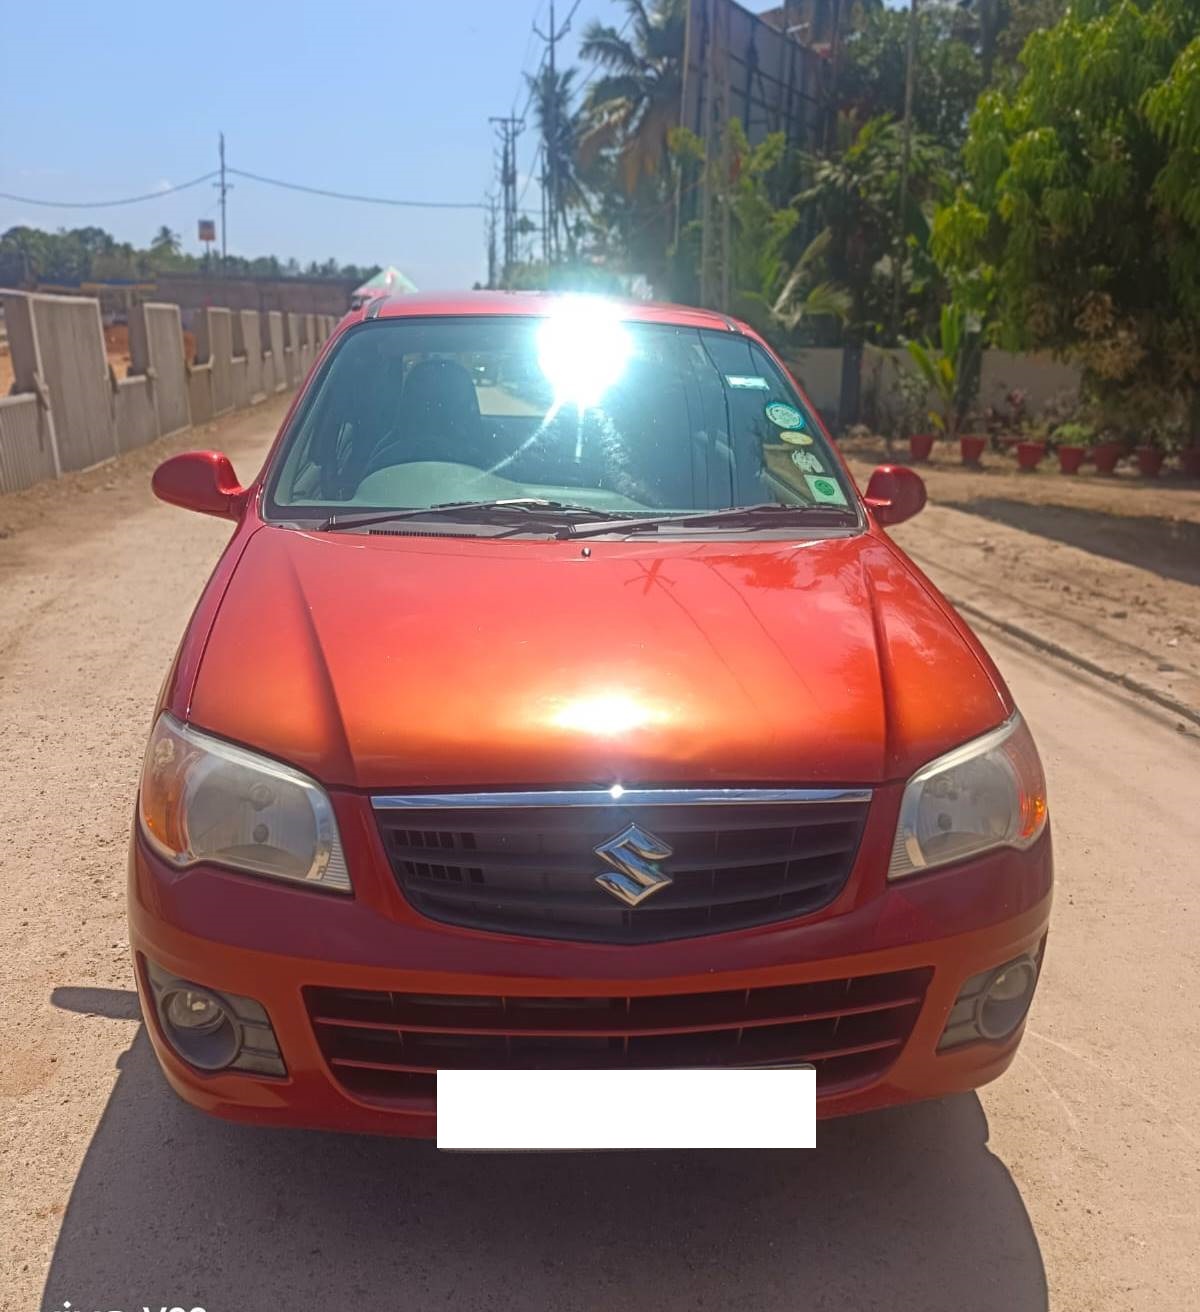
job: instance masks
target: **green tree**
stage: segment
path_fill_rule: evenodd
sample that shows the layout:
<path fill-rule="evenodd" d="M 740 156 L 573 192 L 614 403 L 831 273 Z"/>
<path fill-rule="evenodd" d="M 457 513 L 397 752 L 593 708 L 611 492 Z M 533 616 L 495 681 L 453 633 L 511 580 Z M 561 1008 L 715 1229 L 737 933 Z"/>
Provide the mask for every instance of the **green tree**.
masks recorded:
<path fill-rule="evenodd" d="M 983 96 L 973 118 L 965 153 L 969 182 L 936 218 L 934 251 L 952 281 L 982 289 L 994 308 L 997 335 L 1012 348 L 1051 348 L 1082 363 L 1087 389 L 1131 432 L 1159 413 L 1168 397 L 1189 403 L 1192 442 L 1200 442 L 1200 36 L 1200 0 L 1077 0 L 1060 24 L 1031 36 L 1023 49 L 1024 76 Z"/>
<path fill-rule="evenodd" d="M 811 158 L 812 183 L 797 199 L 798 207 L 816 214 L 824 244 L 822 261 L 827 281 L 844 292 L 847 310 L 843 341 L 843 366 L 838 412 L 841 423 L 853 423 L 858 414 L 862 351 L 866 343 L 887 338 L 896 251 L 897 211 L 903 135 L 901 125 L 884 117 L 865 122 L 843 154 Z M 917 336 L 936 314 L 941 290 L 929 251 L 930 222 L 936 203 L 947 198 L 949 183 L 947 151 L 931 136 L 913 133 L 906 202 L 902 219 L 904 243 L 902 322 L 897 326 L 902 333 Z"/>
<path fill-rule="evenodd" d="M 150 252 L 173 256 L 180 254 L 181 244 L 180 236 L 166 225 L 162 225 L 157 231 L 150 244 Z"/>
<path fill-rule="evenodd" d="M 654 0 L 649 6 L 641 0 L 623 0 L 628 16 L 628 35 L 612 26 L 593 21 L 584 31 L 579 56 L 606 71 L 589 87 L 585 103 L 586 127 L 580 142 L 585 162 L 596 150 L 615 149 L 620 159 L 619 178 L 627 195 L 634 195 L 641 183 L 658 178 L 666 172 L 669 132 L 679 122 L 687 0 Z"/>
<path fill-rule="evenodd" d="M 949 151 L 957 151 L 965 138 L 968 119 L 983 85 L 983 69 L 977 46 L 979 33 L 975 21 L 956 0 L 924 0 L 918 13 L 913 111 L 915 129 L 933 138 Z M 858 124 L 883 116 L 901 119 L 904 110 L 909 10 L 881 7 L 865 12 L 858 28 L 847 36 L 840 61 L 836 95 L 840 112 Z"/>
<path fill-rule="evenodd" d="M 801 214 L 791 201 L 796 161 L 782 132 L 771 134 L 752 148 L 738 119 L 732 119 L 725 129 L 727 138 L 713 161 L 705 161 L 703 140 L 686 128 L 673 131 L 670 148 L 679 166 L 707 172 L 715 227 L 723 226 L 723 211 L 728 208 L 730 236 L 727 272 L 722 266 L 725 257 L 721 242 L 712 242 L 709 251 L 708 285 L 713 288 L 728 280 L 731 295 L 729 309 L 767 336 L 782 343 L 817 322 L 838 323 L 848 311 L 848 297 L 813 275 L 828 243 L 817 241 L 799 256 Z M 699 219 L 686 225 L 675 251 L 672 270 L 675 297 L 693 302 L 699 300 L 701 247 Z"/>
<path fill-rule="evenodd" d="M 6 231 L 0 239 L 0 285 L 15 288 L 34 287 L 43 275 L 47 264 L 49 234 L 27 226 L 14 226 Z"/>
<path fill-rule="evenodd" d="M 570 214 L 585 209 L 587 202 L 578 167 L 580 124 L 573 109 L 575 69 L 556 70 L 553 74 L 547 66 L 535 77 L 526 76 L 532 94 L 535 119 L 543 142 L 543 160 L 547 189 L 553 197 L 554 227 L 552 247 L 557 247 L 560 230 L 565 237 L 568 257 L 575 257 L 576 229 Z"/>

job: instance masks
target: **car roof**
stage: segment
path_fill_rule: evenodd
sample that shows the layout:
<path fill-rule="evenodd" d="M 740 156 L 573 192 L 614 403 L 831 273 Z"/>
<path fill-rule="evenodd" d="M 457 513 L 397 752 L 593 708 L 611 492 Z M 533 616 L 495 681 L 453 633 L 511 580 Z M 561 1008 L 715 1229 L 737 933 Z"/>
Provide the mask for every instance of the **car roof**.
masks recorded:
<path fill-rule="evenodd" d="M 363 320 L 369 312 L 377 319 L 440 316 L 543 316 L 551 314 L 568 294 L 548 292 L 506 291 L 474 291 L 468 292 L 406 294 L 370 300 L 360 309 L 351 311 L 342 322 L 347 327 Z M 716 311 L 657 302 L 607 297 L 603 300 L 620 308 L 622 318 L 628 321 L 667 324 L 754 334 L 744 325 Z"/>

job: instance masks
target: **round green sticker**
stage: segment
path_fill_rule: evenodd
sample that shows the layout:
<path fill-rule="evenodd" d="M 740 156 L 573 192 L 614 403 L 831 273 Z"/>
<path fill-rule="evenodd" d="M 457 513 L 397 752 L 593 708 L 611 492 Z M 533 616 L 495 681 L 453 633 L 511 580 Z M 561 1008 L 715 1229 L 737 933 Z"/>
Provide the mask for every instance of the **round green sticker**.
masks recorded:
<path fill-rule="evenodd" d="M 765 406 L 765 416 L 774 424 L 780 428 L 787 430 L 795 430 L 804 427 L 804 420 L 802 414 L 795 406 L 782 402 L 771 402 Z"/>

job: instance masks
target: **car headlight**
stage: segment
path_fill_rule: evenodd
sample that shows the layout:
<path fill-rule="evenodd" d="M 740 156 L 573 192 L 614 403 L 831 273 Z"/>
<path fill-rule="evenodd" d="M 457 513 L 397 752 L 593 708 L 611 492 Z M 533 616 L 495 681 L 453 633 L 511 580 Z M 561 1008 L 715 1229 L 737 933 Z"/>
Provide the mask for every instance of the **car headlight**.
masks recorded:
<path fill-rule="evenodd" d="M 910 778 L 904 791 L 888 874 L 891 880 L 971 857 L 997 847 L 1027 848 L 1039 837 L 1047 821 L 1046 783 L 1034 742 L 1021 716 L 1016 712 L 1003 726 L 929 763 Z"/>
<path fill-rule="evenodd" d="M 352 890 L 329 797 L 313 780 L 291 768 L 198 731 L 163 712 L 153 729 L 144 763 L 139 798 L 140 824 L 148 843 L 166 859 L 180 868 L 203 862 L 343 892 Z"/>

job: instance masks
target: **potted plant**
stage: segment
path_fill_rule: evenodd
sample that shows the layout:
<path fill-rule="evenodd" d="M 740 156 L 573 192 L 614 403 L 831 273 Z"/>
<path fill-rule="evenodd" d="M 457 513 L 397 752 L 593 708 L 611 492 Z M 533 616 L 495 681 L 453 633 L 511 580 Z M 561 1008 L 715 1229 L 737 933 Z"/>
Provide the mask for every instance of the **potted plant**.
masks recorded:
<path fill-rule="evenodd" d="M 1161 435 L 1155 428 L 1147 429 L 1142 442 L 1134 448 L 1134 454 L 1139 474 L 1147 478 L 1157 478 L 1161 470 L 1165 457 L 1165 452 Z"/>
<path fill-rule="evenodd" d="M 1034 472 L 1046 454 L 1050 429 L 1054 421 L 1049 415 L 1036 419 L 1026 419 L 1016 436 L 1014 444 L 1018 470 L 1022 472 Z"/>
<path fill-rule="evenodd" d="M 900 400 L 900 432 L 907 434 L 911 459 L 915 462 L 927 461 L 931 453 L 935 435 L 927 429 L 929 388 L 921 375 L 911 369 L 905 367 L 896 361 L 896 385 Z"/>
<path fill-rule="evenodd" d="M 981 459 L 988 442 L 987 434 L 974 434 L 960 436 L 960 452 L 962 464 L 976 466 L 981 465 Z"/>
<path fill-rule="evenodd" d="M 1045 440 L 1031 437 L 1020 440 L 1016 443 L 1017 469 L 1022 472 L 1034 472 L 1046 454 L 1047 444 Z"/>
<path fill-rule="evenodd" d="M 958 437 L 978 384 L 978 358 L 982 348 L 982 338 L 977 322 L 960 306 L 946 305 L 941 310 L 938 342 L 907 340 L 905 345 L 927 392 L 936 398 L 937 408 L 929 410 L 929 419 L 937 433 L 953 441 Z M 932 447 L 933 435 L 919 445 L 927 453 Z M 917 434 L 909 442 L 915 445 Z"/>
<path fill-rule="evenodd" d="M 1107 437 L 1095 445 L 1092 452 L 1092 458 L 1098 473 L 1110 476 L 1114 475 L 1117 462 L 1125 453 L 1125 444 L 1118 439 Z"/>
<path fill-rule="evenodd" d="M 1073 420 L 1059 425 L 1054 431 L 1053 439 L 1061 473 L 1071 475 L 1077 474 L 1096 436 L 1094 428 L 1089 424 Z"/>
<path fill-rule="evenodd" d="M 1027 399 L 1025 393 L 1019 389 L 1014 388 L 1007 391 L 1002 403 L 989 405 L 985 412 L 985 422 L 992 448 L 997 451 L 1005 451 L 1019 440 L 1019 435 L 1027 425 Z"/>

